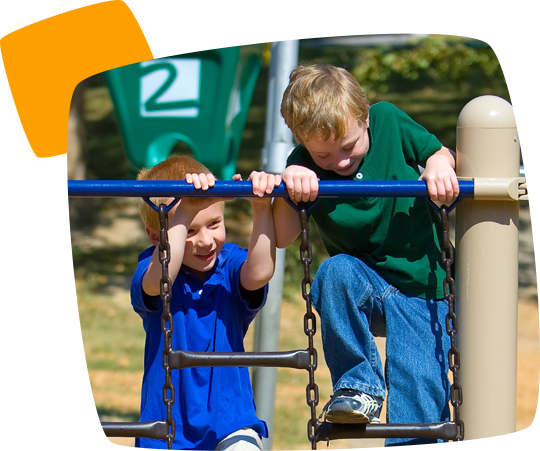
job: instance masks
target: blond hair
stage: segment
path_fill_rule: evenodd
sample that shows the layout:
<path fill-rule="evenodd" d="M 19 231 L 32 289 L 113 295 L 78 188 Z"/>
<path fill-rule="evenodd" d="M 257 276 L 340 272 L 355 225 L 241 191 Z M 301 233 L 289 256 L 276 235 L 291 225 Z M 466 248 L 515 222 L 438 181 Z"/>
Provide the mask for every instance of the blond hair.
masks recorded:
<path fill-rule="evenodd" d="M 190 157 L 184 156 L 172 155 L 156 165 L 148 169 L 144 168 L 140 170 L 136 180 L 184 180 L 187 173 L 210 173 L 210 171 L 202 164 Z M 141 217 L 145 225 L 156 231 L 160 229 L 158 216 L 154 209 L 142 199 L 140 199 L 139 206 Z M 157 207 L 162 203 L 167 205 L 172 202 L 173 198 L 152 198 L 150 199 Z"/>
<path fill-rule="evenodd" d="M 367 126 L 369 103 L 363 91 L 354 76 L 344 69 L 330 65 L 311 65 L 307 66 L 298 66 L 291 72 L 288 86 L 284 93 L 281 106 L 281 113 L 286 123 L 300 143 L 307 141 L 314 137 L 324 140 L 332 139 L 337 140 L 346 133 L 348 121 L 351 116 L 357 119 L 360 125 Z"/>

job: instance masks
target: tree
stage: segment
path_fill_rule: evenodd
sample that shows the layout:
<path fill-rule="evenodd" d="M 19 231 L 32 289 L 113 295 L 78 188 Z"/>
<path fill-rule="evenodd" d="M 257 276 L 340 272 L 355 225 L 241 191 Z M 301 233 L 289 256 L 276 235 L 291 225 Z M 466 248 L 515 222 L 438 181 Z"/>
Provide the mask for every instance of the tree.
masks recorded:
<path fill-rule="evenodd" d="M 389 91 L 391 85 L 398 83 L 416 87 L 420 84 L 453 84 L 456 90 L 461 91 L 475 86 L 474 80 L 481 78 L 484 85 L 494 84 L 498 80 L 497 71 L 497 63 L 487 47 L 475 46 L 463 39 L 444 36 L 431 35 L 420 39 L 412 41 L 409 45 L 399 48 L 394 48 L 389 45 L 362 49 L 356 56 L 357 62 L 351 71 L 365 91 L 368 97 L 375 98 L 379 92 L 383 94 Z"/>

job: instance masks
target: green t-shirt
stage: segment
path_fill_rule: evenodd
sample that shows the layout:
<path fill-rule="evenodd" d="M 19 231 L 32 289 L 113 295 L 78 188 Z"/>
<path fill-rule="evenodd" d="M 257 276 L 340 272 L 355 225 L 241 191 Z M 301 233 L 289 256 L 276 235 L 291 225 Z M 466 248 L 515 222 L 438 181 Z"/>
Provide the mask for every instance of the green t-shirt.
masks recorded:
<path fill-rule="evenodd" d="M 438 232 L 441 219 L 424 198 L 398 198 L 371 197 L 367 198 L 321 198 L 312 211 L 312 215 L 329 256 L 344 253 L 360 258 L 373 268 L 389 283 L 405 294 L 428 299 L 444 298 L 442 284 L 445 274 L 442 266 Z M 418 165 L 424 166 L 427 159 L 443 146 L 437 138 L 392 104 L 381 102 L 370 106 L 369 130 L 370 147 L 356 174 L 345 177 L 318 167 L 303 146 L 297 146 L 287 160 L 287 165 L 301 165 L 314 170 L 320 180 L 358 180 L 356 182 L 384 180 L 418 180 L 420 173 Z"/>

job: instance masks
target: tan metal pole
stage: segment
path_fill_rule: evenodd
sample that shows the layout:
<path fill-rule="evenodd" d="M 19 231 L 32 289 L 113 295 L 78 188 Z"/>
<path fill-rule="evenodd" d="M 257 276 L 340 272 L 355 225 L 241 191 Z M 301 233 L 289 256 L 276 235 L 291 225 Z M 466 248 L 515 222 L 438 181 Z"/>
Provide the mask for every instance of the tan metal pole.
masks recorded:
<path fill-rule="evenodd" d="M 458 322 L 458 347 L 461 357 L 460 381 L 463 389 L 463 404 L 460 410 L 465 427 L 465 439 L 477 439 L 515 432 L 516 422 L 517 326 L 518 260 L 518 231 L 519 209 L 518 201 L 507 201 L 464 199 L 456 209 L 456 283 Z M 512 106 L 504 99 L 493 96 L 482 96 L 471 101 L 462 109 L 457 126 L 457 174 L 461 177 L 507 178 L 519 176 L 519 140 Z"/>

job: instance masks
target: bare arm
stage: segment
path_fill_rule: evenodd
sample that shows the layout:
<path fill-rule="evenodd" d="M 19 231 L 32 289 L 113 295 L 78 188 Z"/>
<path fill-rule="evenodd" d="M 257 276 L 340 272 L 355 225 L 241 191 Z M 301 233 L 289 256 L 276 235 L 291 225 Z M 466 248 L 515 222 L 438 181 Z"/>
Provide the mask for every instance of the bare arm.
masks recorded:
<path fill-rule="evenodd" d="M 169 224 L 168 238 L 170 249 L 169 258 L 168 273 L 172 284 L 174 283 L 182 264 L 188 230 L 196 212 L 185 211 L 182 207 L 182 201 L 174 213 Z M 160 294 L 160 289 L 162 273 L 162 267 L 159 259 L 160 255 L 159 242 L 159 232 L 151 230 L 147 226 L 147 232 L 152 242 L 156 247 L 154 251 L 147 270 L 143 277 L 142 286 L 143 292 L 150 296 L 156 296 Z"/>
<path fill-rule="evenodd" d="M 276 246 L 279 248 L 285 248 L 292 244 L 301 232 L 300 219 L 297 211 L 295 211 L 283 198 L 275 198 L 273 205 L 273 216 L 276 238 Z"/>
<path fill-rule="evenodd" d="M 208 198 L 186 197 L 180 201 L 178 205 L 171 210 L 173 213 L 169 223 L 168 238 L 170 249 L 168 271 L 171 284 L 173 284 L 180 270 L 183 260 L 187 236 L 191 223 L 199 211 L 220 200 L 216 198 Z M 160 255 L 159 244 L 159 232 L 147 227 L 146 230 L 150 240 L 156 247 L 154 251 L 148 268 L 143 278 L 142 285 L 143 291 L 150 296 L 156 296 L 160 294 L 160 288 L 162 273 L 162 268 L 159 259 Z M 186 174 L 186 181 L 191 184 L 196 188 L 205 190 L 215 185 L 215 177 L 211 174 Z"/>
<path fill-rule="evenodd" d="M 419 180 L 425 180 L 430 197 L 434 201 L 446 202 L 451 200 L 459 195 L 459 186 L 455 170 L 455 153 L 446 147 L 442 147 L 427 160 L 425 169 Z"/>
<path fill-rule="evenodd" d="M 264 193 L 270 194 L 273 190 L 275 186 L 279 186 L 281 179 L 279 175 L 268 174 L 260 172 L 253 172 L 249 178 L 252 182 L 253 186 L 253 192 L 259 197 L 249 198 L 252 207 L 253 215 L 253 228 L 248 248 L 248 256 L 246 261 L 243 265 L 240 274 L 240 282 L 243 288 L 250 291 L 254 291 L 259 289 L 268 283 L 274 274 L 276 253 L 276 247 L 271 198 L 263 198 Z M 241 179 L 235 176 L 236 181 Z"/>
<path fill-rule="evenodd" d="M 282 178 L 287 188 L 290 199 L 296 203 L 301 202 L 313 201 L 317 198 L 318 192 L 318 179 L 315 173 L 309 169 L 302 166 L 293 165 L 286 168 L 282 174 Z M 283 198 L 275 198 L 273 205 L 273 212 L 277 247 L 284 248 L 292 244 L 301 231 L 300 222 L 298 214 Z"/>

